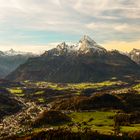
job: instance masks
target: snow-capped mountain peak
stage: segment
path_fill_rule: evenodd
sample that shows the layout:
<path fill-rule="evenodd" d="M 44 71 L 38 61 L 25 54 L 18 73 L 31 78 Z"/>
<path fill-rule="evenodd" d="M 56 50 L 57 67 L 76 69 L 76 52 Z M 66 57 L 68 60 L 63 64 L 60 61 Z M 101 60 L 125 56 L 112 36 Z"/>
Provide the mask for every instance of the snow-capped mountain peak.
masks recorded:
<path fill-rule="evenodd" d="M 76 46 L 72 45 L 69 45 L 64 42 L 63 42 L 58 45 L 56 46 L 58 47 L 56 47 L 58 51 L 72 52 L 76 50 Z"/>
<path fill-rule="evenodd" d="M 78 46 L 80 52 L 85 53 L 92 52 L 90 51 L 97 52 L 105 52 L 106 50 L 102 47 L 98 45 L 95 41 L 88 36 L 87 35 L 83 35 L 85 36 L 79 41 Z"/>
<path fill-rule="evenodd" d="M 65 42 L 61 42 L 63 43 L 57 45 L 57 49 L 61 49 L 59 50 L 67 48 L 68 46 Z"/>
<path fill-rule="evenodd" d="M 13 55 L 17 55 L 19 53 L 17 52 L 11 48 L 10 50 L 4 52 L 6 56 L 7 55 L 11 55 L 9 56 Z"/>
<path fill-rule="evenodd" d="M 86 42 L 90 44 L 97 44 L 94 40 L 87 35 L 84 35 L 79 42 L 82 42 L 80 43 L 85 42 Z"/>
<path fill-rule="evenodd" d="M 10 50 L 4 52 L 5 57 L 6 56 L 10 56 L 21 55 L 34 55 L 32 53 L 28 52 L 15 51 L 15 50 L 11 48 Z"/>
<path fill-rule="evenodd" d="M 60 51 L 62 50 L 66 50 L 69 49 L 67 50 L 72 49 L 72 46 L 69 45 L 64 42 L 63 42 L 59 44 L 58 44 L 56 48 Z"/>
<path fill-rule="evenodd" d="M 75 44 L 73 45 L 69 45 L 64 42 L 61 43 L 56 46 L 56 48 L 50 50 L 45 52 L 43 55 L 44 56 L 49 55 L 47 54 L 52 55 L 58 56 L 61 55 L 66 55 L 77 54 L 75 55 L 81 54 L 85 54 L 90 53 L 90 54 L 94 53 L 98 53 L 98 54 L 106 52 L 106 49 L 105 49 L 99 45 L 92 39 L 89 36 L 85 35 L 84 35 L 79 42 L 75 45 Z"/>

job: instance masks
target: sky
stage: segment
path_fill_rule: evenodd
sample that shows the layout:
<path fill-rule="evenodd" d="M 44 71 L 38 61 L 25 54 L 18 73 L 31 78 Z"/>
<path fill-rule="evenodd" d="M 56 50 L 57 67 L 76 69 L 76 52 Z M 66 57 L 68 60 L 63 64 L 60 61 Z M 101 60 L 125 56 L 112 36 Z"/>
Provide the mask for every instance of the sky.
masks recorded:
<path fill-rule="evenodd" d="M 0 0 L 0 50 L 7 50 L 11 48 L 20 51 L 30 51 L 38 53 L 51 48 L 64 41 L 68 43 L 77 43 L 83 35 L 88 35 L 96 41 L 97 43 L 110 50 L 113 49 L 117 49 L 121 51 L 129 51 L 134 48 L 140 49 L 140 0 Z"/>

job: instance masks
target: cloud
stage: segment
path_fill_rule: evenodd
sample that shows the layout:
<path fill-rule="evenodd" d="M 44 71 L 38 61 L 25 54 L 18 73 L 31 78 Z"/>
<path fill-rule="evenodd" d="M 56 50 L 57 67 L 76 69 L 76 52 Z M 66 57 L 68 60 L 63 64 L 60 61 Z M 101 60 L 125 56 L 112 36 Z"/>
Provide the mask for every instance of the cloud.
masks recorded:
<path fill-rule="evenodd" d="M 140 18 L 140 0 L 135 0 L 137 1 L 131 0 L 101 0 L 93 1 L 89 0 L 83 1 L 85 0 L 79 0 L 76 4 L 75 9 L 80 12 L 81 12 L 90 16 L 95 16 L 99 18 L 106 17 L 110 17 L 119 18 L 123 17 L 124 18 L 129 18 L 131 19 Z M 113 16 L 112 14 L 113 12 Z"/>
<path fill-rule="evenodd" d="M 140 0 L 135 1 L 135 2 L 131 0 L 127 0 L 127 2 L 124 0 L 99 0 L 95 1 L 87 0 L 76 0 L 78 1 L 72 0 L 41 0 L 43 1 L 35 0 L 0 0 L 0 18 L 7 24 L 11 24 L 10 26 L 17 28 L 33 28 L 47 30 L 60 30 L 60 28 L 64 31 L 69 30 L 70 27 L 73 26 L 71 30 L 79 30 L 82 26 L 87 20 L 91 20 L 92 17 L 97 18 L 103 20 L 105 19 L 110 20 L 115 20 L 123 18 L 131 18 L 135 19 L 139 18 L 140 14 Z"/>
<path fill-rule="evenodd" d="M 114 28 L 116 31 L 123 32 L 127 32 L 125 33 L 130 32 L 140 32 L 140 26 L 132 25 L 130 25 L 126 23 L 122 24 L 114 26 Z"/>
<path fill-rule="evenodd" d="M 57 43 L 59 37 L 58 34 L 63 34 L 69 38 L 69 41 L 79 37 L 84 34 L 96 35 L 97 40 L 101 40 L 105 41 L 110 40 L 118 40 L 121 38 L 125 41 L 130 38 L 138 38 L 140 35 L 140 0 L 79 0 L 20 0 L 0 0 L 0 43 L 7 42 L 5 43 L 24 45 L 28 43 L 33 46 L 33 45 L 42 44 L 42 42 L 46 42 L 45 40 L 45 36 L 55 37 Z M 52 39 L 49 38 L 48 42 L 50 43 L 53 42 Z M 40 34 L 40 32 L 43 32 L 43 38 Z"/>
<path fill-rule="evenodd" d="M 109 23 L 109 24 L 100 23 L 96 22 L 98 23 L 92 23 L 86 24 L 86 26 L 88 29 L 95 30 L 101 29 L 104 30 L 102 29 L 107 30 L 113 30 L 117 32 L 127 33 L 138 32 L 140 33 L 140 25 L 134 25 L 136 24 L 132 25 L 134 24 L 120 23 L 122 24 L 118 23 L 111 23 L 113 24 Z"/>
<path fill-rule="evenodd" d="M 4 28 L 19 29 L 29 29 L 49 31 L 71 32 L 76 31 L 74 32 L 79 32 L 80 28 L 82 28 L 82 24 L 78 18 L 81 18 L 81 16 L 75 15 L 77 14 L 73 11 L 68 10 L 70 9 L 65 8 L 66 5 L 63 5 L 66 3 L 62 0 L 42 0 L 41 2 L 38 0 L 4 0 L 0 0 L 3 4 L 4 6 L 1 6 L 0 13 L 1 20 L 3 20 L 3 25 L 7 27 Z M 6 2 L 9 3 L 7 6 L 5 6 L 6 4 Z"/>

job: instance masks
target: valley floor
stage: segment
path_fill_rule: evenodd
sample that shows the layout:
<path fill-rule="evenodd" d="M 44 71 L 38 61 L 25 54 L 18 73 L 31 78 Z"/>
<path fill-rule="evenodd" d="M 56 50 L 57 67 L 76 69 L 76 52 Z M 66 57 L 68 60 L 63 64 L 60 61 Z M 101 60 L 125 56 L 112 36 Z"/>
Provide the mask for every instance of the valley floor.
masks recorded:
<path fill-rule="evenodd" d="M 39 136 L 44 132 L 46 137 L 53 131 L 64 133 L 66 131 L 71 132 L 71 135 L 83 135 L 82 133 L 86 132 L 95 133 L 101 136 L 116 136 L 116 139 L 125 136 L 129 139 L 133 139 L 133 137 L 138 137 L 140 133 L 140 121 L 139 117 L 140 113 L 140 82 L 138 81 L 125 82 L 114 80 L 110 81 L 106 81 L 101 83 L 92 83 L 70 84 L 60 84 L 44 82 L 33 82 L 27 81 L 21 82 L 21 85 L 15 86 L 4 87 L 8 92 L 14 96 L 14 99 L 23 104 L 24 106 L 20 111 L 12 115 L 8 115 L 3 118 L 0 122 L 0 139 L 26 139 L 27 137 L 30 139 L 35 136 L 39 140 Z"/>

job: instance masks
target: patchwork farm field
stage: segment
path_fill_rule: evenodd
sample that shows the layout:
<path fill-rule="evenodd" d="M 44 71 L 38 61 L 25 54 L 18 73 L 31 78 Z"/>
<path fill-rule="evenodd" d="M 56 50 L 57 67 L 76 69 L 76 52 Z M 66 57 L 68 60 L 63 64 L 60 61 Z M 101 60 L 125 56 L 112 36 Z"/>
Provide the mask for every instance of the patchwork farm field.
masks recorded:
<path fill-rule="evenodd" d="M 19 84 L 15 84 L 14 86 L 4 87 L 4 85 L 1 89 L 1 93 L 3 89 L 14 99 L 23 104 L 22 108 L 16 111 L 13 115 L 3 114 L 3 119 L 1 119 L 0 131 L 1 139 L 6 137 L 11 138 L 22 138 L 41 136 L 44 131 L 45 135 L 54 131 L 58 132 L 60 131 L 69 133 L 70 132 L 77 135 L 83 135 L 84 132 L 89 132 L 93 134 L 95 133 L 101 136 L 114 136 L 119 137 L 124 135 L 131 138 L 134 134 L 139 134 L 140 126 L 140 121 L 139 117 L 140 113 L 140 93 L 139 95 L 140 88 L 139 81 L 131 82 L 113 80 L 96 83 L 66 84 L 47 83 L 49 82 L 38 82 L 24 81 Z M 0 109 L 9 108 L 11 107 L 3 105 Z"/>

